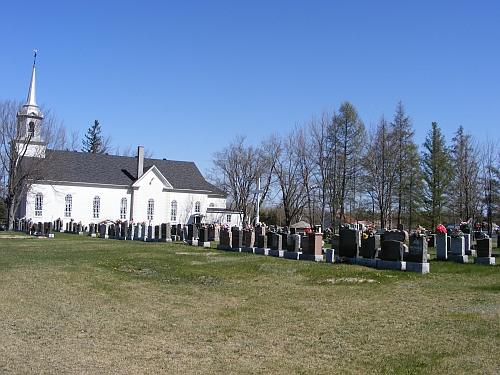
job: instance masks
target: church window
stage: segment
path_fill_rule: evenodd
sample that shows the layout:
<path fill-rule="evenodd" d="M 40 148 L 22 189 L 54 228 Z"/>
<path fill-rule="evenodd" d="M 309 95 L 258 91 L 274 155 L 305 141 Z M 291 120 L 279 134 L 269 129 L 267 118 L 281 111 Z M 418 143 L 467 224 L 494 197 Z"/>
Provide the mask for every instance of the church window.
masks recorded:
<path fill-rule="evenodd" d="M 31 121 L 28 126 L 28 136 L 34 136 L 35 129 L 35 125 L 33 121 Z"/>
<path fill-rule="evenodd" d="M 147 213 L 147 220 L 153 220 L 154 210 L 154 199 L 150 199 L 148 200 Z"/>
<path fill-rule="evenodd" d="M 93 200 L 93 218 L 99 218 L 100 214 L 100 198 L 99 196 L 95 196 Z"/>
<path fill-rule="evenodd" d="M 35 197 L 35 216 L 42 216 L 43 198 L 43 194 L 39 193 L 37 193 Z"/>
<path fill-rule="evenodd" d="M 67 217 L 71 217 L 72 213 L 72 195 L 69 194 L 65 196 L 65 207 L 64 216 Z"/>
<path fill-rule="evenodd" d="M 120 208 L 120 219 L 125 220 L 127 216 L 127 197 L 126 199 L 125 197 L 121 199 Z"/>
<path fill-rule="evenodd" d="M 177 222 L 177 201 L 175 200 L 174 199 L 171 203 L 171 216 L 170 220 L 175 222 L 176 220 Z"/>
<path fill-rule="evenodd" d="M 227 215 L 226 217 L 226 221 L 227 223 L 231 223 L 231 215 Z"/>
<path fill-rule="evenodd" d="M 200 213 L 201 211 L 201 204 L 198 200 L 195 204 L 195 213 Z"/>

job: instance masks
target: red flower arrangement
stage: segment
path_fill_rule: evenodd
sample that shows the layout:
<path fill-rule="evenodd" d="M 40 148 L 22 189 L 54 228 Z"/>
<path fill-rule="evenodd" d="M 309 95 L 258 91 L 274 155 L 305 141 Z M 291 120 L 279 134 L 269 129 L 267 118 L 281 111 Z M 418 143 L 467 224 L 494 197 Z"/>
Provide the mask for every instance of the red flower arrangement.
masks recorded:
<path fill-rule="evenodd" d="M 446 227 L 445 227 L 441 224 L 440 224 L 436 226 L 435 231 L 437 233 L 443 234 L 448 232 L 447 231 Z"/>

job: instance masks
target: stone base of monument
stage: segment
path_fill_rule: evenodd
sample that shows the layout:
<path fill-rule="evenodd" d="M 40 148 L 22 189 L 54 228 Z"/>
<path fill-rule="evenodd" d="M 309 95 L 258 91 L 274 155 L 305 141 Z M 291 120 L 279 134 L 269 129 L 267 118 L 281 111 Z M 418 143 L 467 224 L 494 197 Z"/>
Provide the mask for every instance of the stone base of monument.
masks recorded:
<path fill-rule="evenodd" d="M 339 263 L 351 264 L 355 265 L 356 263 L 356 259 L 358 259 L 359 258 L 343 257 L 339 257 L 341 256 L 337 257 L 336 262 Z"/>
<path fill-rule="evenodd" d="M 198 246 L 198 240 L 197 240 L 191 239 L 193 240 L 187 240 L 187 243 L 190 245 L 194 246 Z"/>
<path fill-rule="evenodd" d="M 255 248 L 255 249 L 254 253 L 256 254 L 263 255 L 267 255 L 265 256 L 269 255 L 269 250 L 271 249 L 265 248 Z"/>
<path fill-rule="evenodd" d="M 283 255 L 284 258 L 289 259 L 295 260 L 299 260 L 300 254 L 302 254 L 301 252 L 297 252 L 285 251 Z"/>
<path fill-rule="evenodd" d="M 231 249 L 230 246 L 226 245 L 223 245 L 219 244 L 218 246 L 217 244 L 217 249 L 220 250 L 229 250 Z"/>
<path fill-rule="evenodd" d="M 362 266 L 373 268 L 377 268 L 378 259 L 370 258 L 356 258 L 356 264 Z"/>
<path fill-rule="evenodd" d="M 466 255 L 475 257 L 476 255 L 476 250 L 471 249 L 469 250 L 465 250 L 465 253 Z"/>
<path fill-rule="evenodd" d="M 447 258 L 453 262 L 460 263 L 468 263 L 468 255 L 451 255 Z"/>
<path fill-rule="evenodd" d="M 252 253 L 256 252 L 255 251 L 255 248 L 251 247 L 245 247 L 241 249 L 241 252 Z"/>
<path fill-rule="evenodd" d="M 206 248 L 210 248 L 210 242 L 208 241 L 202 242 L 204 241 L 198 241 L 198 246 Z"/>
<path fill-rule="evenodd" d="M 229 251 L 237 252 L 241 252 L 242 250 L 242 248 L 236 247 L 233 247 L 229 248 Z"/>
<path fill-rule="evenodd" d="M 49 238 L 54 238 L 54 234 L 52 233 L 48 234 L 45 236 Z"/>
<path fill-rule="evenodd" d="M 318 262 L 323 262 L 323 256 L 321 253 L 320 255 L 308 254 L 300 253 L 299 255 L 299 259 L 302 260 L 306 260 Z"/>
<path fill-rule="evenodd" d="M 329 263 L 334 263 L 335 261 L 335 253 L 334 249 L 326 249 L 326 262 Z"/>
<path fill-rule="evenodd" d="M 269 256 L 278 257 L 282 258 L 284 255 L 284 250 L 269 250 L 268 254 Z"/>
<path fill-rule="evenodd" d="M 475 257 L 474 259 L 474 263 L 477 264 L 496 265 L 496 261 L 495 257 Z"/>
<path fill-rule="evenodd" d="M 408 262 L 406 262 L 406 271 L 409 272 L 414 272 L 422 274 L 426 274 L 430 272 L 430 264 L 428 263 Z"/>
<path fill-rule="evenodd" d="M 378 260 L 377 267 L 377 269 L 384 270 L 394 270 L 405 271 L 407 262 L 401 261 L 394 261 Z"/>

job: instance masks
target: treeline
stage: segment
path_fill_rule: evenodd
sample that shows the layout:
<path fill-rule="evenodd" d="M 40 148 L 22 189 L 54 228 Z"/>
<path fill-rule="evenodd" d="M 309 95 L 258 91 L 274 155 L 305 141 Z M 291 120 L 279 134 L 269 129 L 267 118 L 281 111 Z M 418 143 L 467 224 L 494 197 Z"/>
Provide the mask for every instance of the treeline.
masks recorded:
<path fill-rule="evenodd" d="M 365 221 L 383 228 L 392 228 L 400 224 L 413 228 L 420 224 L 430 229 L 440 223 L 457 225 L 460 220 L 471 219 L 476 222 L 486 222 L 490 231 L 499 214 L 500 161 L 498 143 L 490 140 L 480 143 L 460 126 L 448 144 L 437 123 L 432 123 L 421 149 L 414 141 L 415 133 L 411 119 L 406 113 L 403 104 L 399 101 L 392 119 L 381 116 L 377 123 L 366 128 L 354 106 L 346 100 L 332 113 L 325 112 L 302 125 L 297 125 L 287 134 L 269 136 L 257 146 L 247 144 L 245 136 L 238 135 L 227 147 L 213 154 L 213 167 L 209 180 L 228 193 L 231 208 L 242 211 L 244 222 L 253 223 L 257 196 L 255 191 L 257 179 L 261 181 L 260 205 L 266 207 L 261 211 L 264 218 L 281 222 L 272 224 L 289 225 L 299 220 L 306 220 L 311 223 L 335 226 L 341 223 L 352 221 Z"/>

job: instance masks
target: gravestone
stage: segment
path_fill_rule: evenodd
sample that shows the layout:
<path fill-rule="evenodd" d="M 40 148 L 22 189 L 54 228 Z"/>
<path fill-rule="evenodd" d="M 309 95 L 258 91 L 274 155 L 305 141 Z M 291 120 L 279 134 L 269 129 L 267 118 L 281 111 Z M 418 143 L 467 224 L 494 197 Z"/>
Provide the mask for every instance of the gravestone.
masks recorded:
<path fill-rule="evenodd" d="M 359 248 L 360 244 L 359 231 L 352 229 L 341 229 L 339 233 L 340 234 L 339 241 L 339 256 L 342 257 L 353 258 L 357 258 L 359 254 Z"/>
<path fill-rule="evenodd" d="M 160 237 L 160 227 L 159 225 L 155 225 L 154 228 L 154 237 L 157 241 Z"/>
<path fill-rule="evenodd" d="M 237 227 L 233 227 L 231 230 L 232 236 L 232 248 L 235 249 L 241 249 L 243 245 L 243 234 L 241 230 Z"/>
<path fill-rule="evenodd" d="M 245 246 L 242 248 L 242 252 L 254 252 L 255 238 L 255 232 L 252 230 L 246 230 L 242 232 L 244 233 L 243 234 Z"/>
<path fill-rule="evenodd" d="M 334 234 L 330 239 L 330 241 L 332 249 L 339 250 L 339 245 L 340 241 L 339 237 L 341 237 L 337 234 Z"/>
<path fill-rule="evenodd" d="M 450 240 L 450 249 L 451 255 L 457 255 L 461 256 L 465 255 L 465 241 L 463 237 L 451 237 Z"/>
<path fill-rule="evenodd" d="M 479 264 L 496 265 L 496 258 L 492 256 L 492 238 L 486 238 L 482 239 L 477 239 L 477 255 L 474 259 L 474 264 Z"/>
<path fill-rule="evenodd" d="M 451 252 L 450 258 L 453 262 L 464 263 L 468 263 L 468 255 L 465 254 L 465 239 L 462 237 L 451 237 L 450 240 L 450 254 Z"/>
<path fill-rule="evenodd" d="M 394 240 L 399 241 L 405 243 L 408 241 L 408 233 L 407 231 L 399 230 L 391 230 L 389 231 L 385 231 L 383 239 L 384 241 L 389 240 Z"/>
<path fill-rule="evenodd" d="M 287 251 L 292 252 L 299 252 L 301 247 L 301 239 L 300 235 L 296 234 L 291 234 L 288 236 Z"/>
<path fill-rule="evenodd" d="M 410 236 L 409 241 L 409 247 L 408 262 L 423 263 L 427 263 L 428 245 L 427 240 L 428 239 L 424 236 L 415 235 L 417 236 Z"/>
<path fill-rule="evenodd" d="M 436 243 L 435 241 L 436 237 L 435 236 L 437 235 L 433 234 L 430 234 L 428 237 L 428 247 L 436 247 Z"/>
<path fill-rule="evenodd" d="M 375 258 L 378 249 L 377 240 L 376 236 L 374 235 L 364 239 L 362 237 L 361 244 L 361 256 L 364 258 Z"/>
<path fill-rule="evenodd" d="M 188 224 L 187 227 L 187 240 L 190 241 L 194 240 L 194 239 L 198 238 L 198 229 L 196 225 L 192 224 Z"/>
<path fill-rule="evenodd" d="M 127 221 L 123 221 L 121 224 L 121 238 L 126 240 L 128 237 L 128 232 L 129 226 Z"/>
<path fill-rule="evenodd" d="M 255 232 L 252 230 L 248 230 L 244 232 L 245 246 L 247 248 L 253 248 L 255 244 Z"/>
<path fill-rule="evenodd" d="M 280 234 L 272 232 L 268 232 L 268 244 L 271 250 L 278 250 L 278 251 L 282 250 L 282 238 Z"/>
<path fill-rule="evenodd" d="M 155 236 L 154 238 L 153 226 L 152 225 L 148 225 L 147 230 L 147 240 L 150 241 L 154 240 Z"/>
<path fill-rule="evenodd" d="M 492 239 L 490 238 L 486 238 L 482 239 L 477 239 L 476 253 L 477 257 L 491 257 L 492 255 Z"/>
<path fill-rule="evenodd" d="M 228 249 L 232 248 L 232 233 L 227 230 L 221 230 L 220 233 L 220 242 L 218 246 L 218 249 L 228 250 Z"/>
<path fill-rule="evenodd" d="M 266 249 L 268 248 L 268 244 L 267 239 L 268 239 L 267 235 L 258 235 L 257 238 L 257 247 L 261 249 Z"/>
<path fill-rule="evenodd" d="M 101 224 L 99 229 L 100 237 L 101 238 L 108 238 L 107 229 L 107 225 L 105 224 Z"/>
<path fill-rule="evenodd" d="M 396 240 L 384 240 L 381 244 L 380 260 L 395 261 L 402 261 L 403 259 L 404 246 L 403 242 Z"/>

